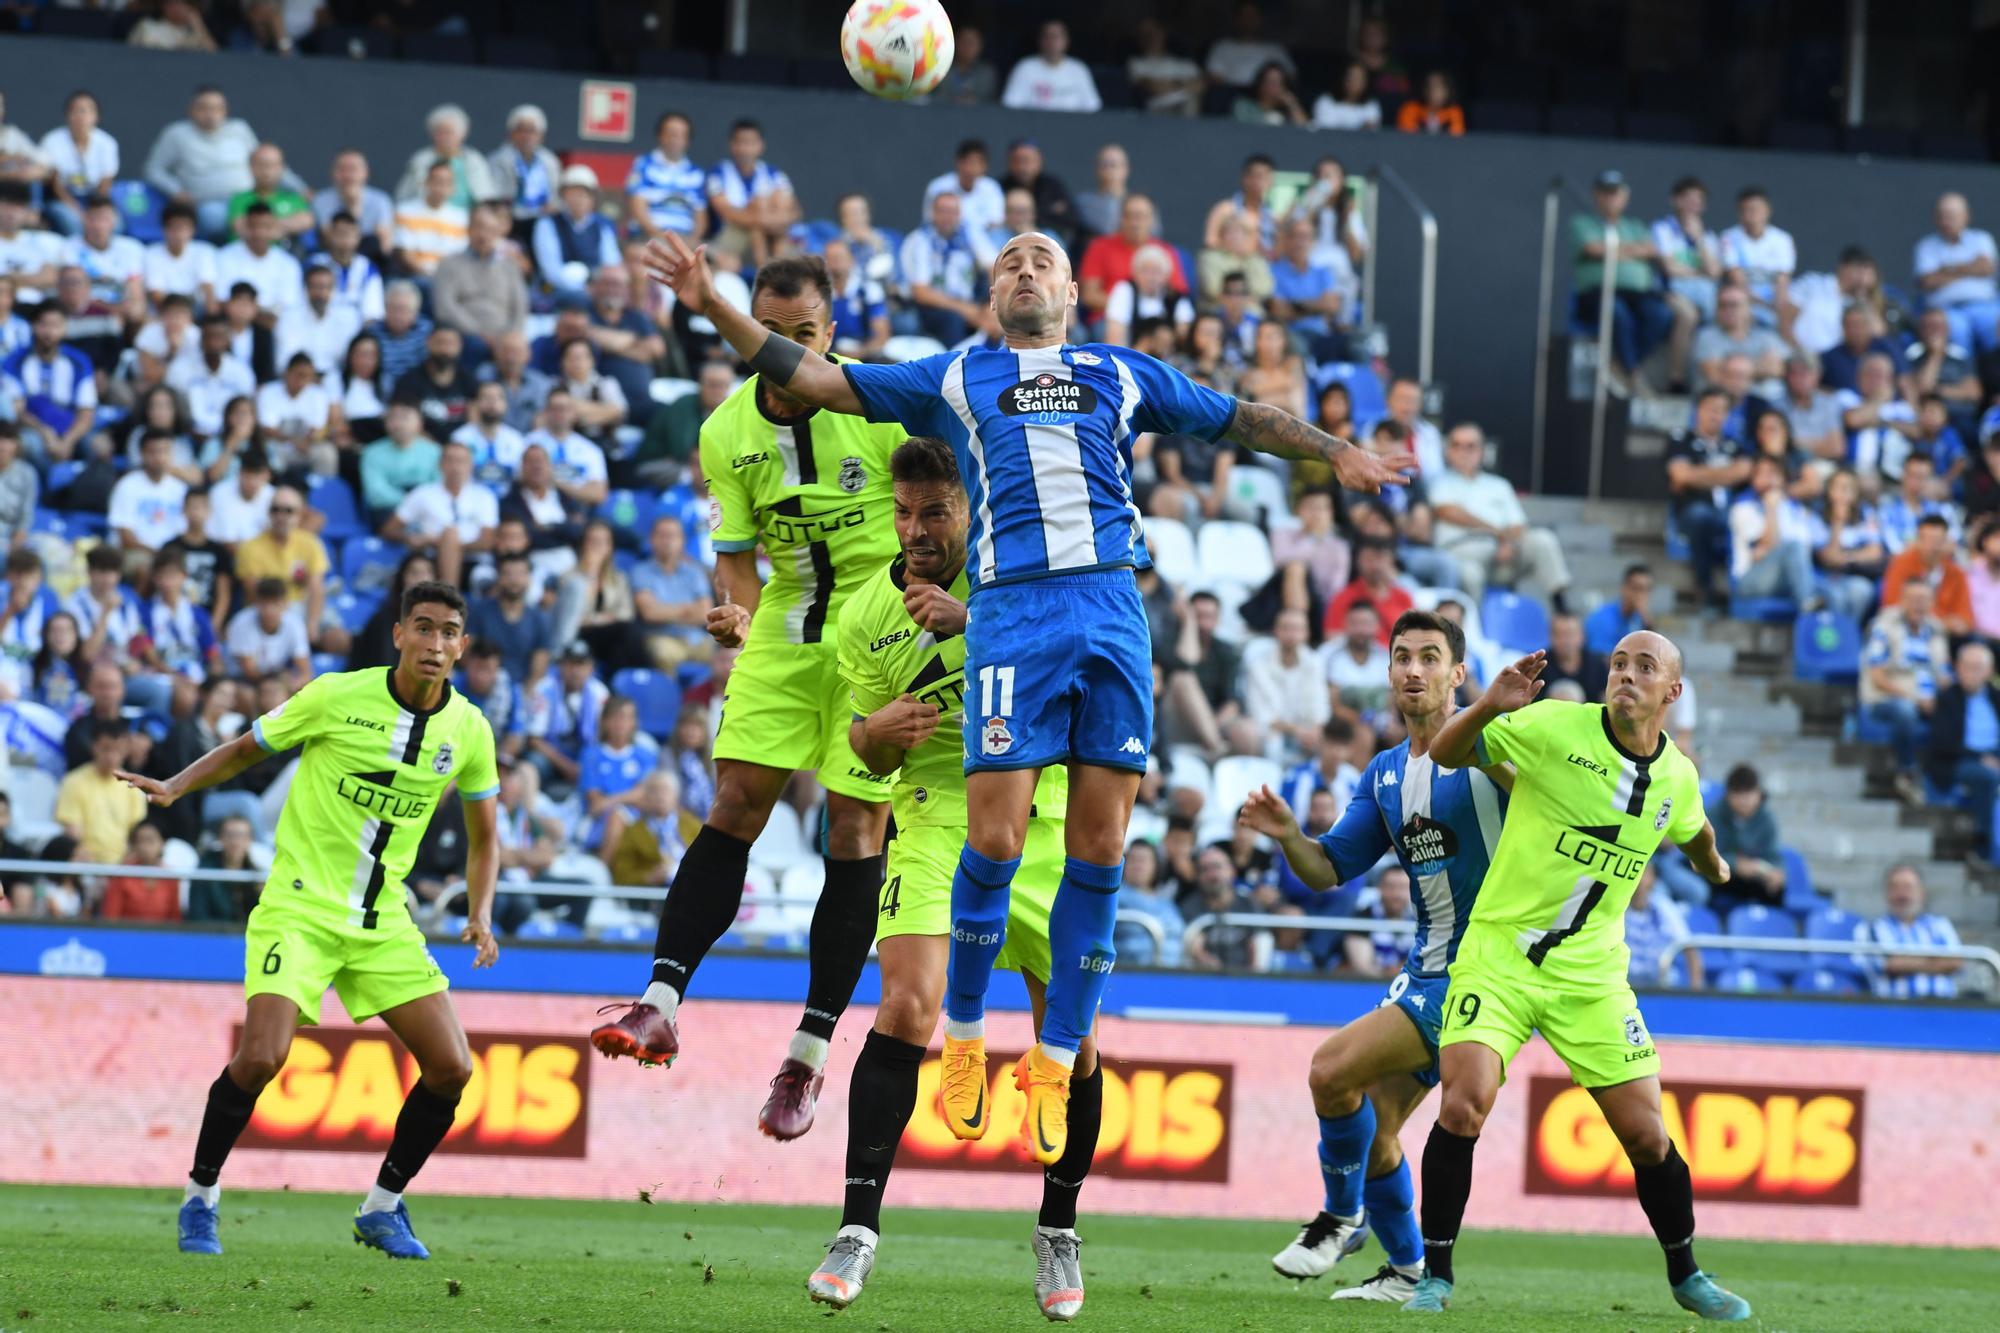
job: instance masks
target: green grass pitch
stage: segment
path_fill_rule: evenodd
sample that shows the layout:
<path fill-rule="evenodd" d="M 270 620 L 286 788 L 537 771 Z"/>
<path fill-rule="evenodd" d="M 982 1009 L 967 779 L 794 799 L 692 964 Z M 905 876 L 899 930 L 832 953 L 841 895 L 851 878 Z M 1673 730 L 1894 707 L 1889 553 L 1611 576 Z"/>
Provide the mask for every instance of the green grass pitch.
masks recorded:
<path fill-rule="evenodd" d="M 1043 1327 L 1033 1301 L 1027 1215 L 888 1210 L 881 1259 L 863 1297 L 839 1316 L 808 1301 L 802 1285 L 837 1223 L 835 1207 L 795 1208 L 410 1196 L 418 1232 L 436 1255 L 429 1263 L 393 1262 L 348 1240 L 351 1196 L 226 1192 L 220 1260 L 175 1251 L 175 1196 L 168 1191 L 0 1186 L 0 1329 L 436 1329 L 855 1330 L 870 1333 L 949 1333 Z M 1329 1305 L 1333 1277 L 1300 1288 L 1272 1273 L 1267 1258 L 1289 1238 L 1282 1224 L 1086 1216 L 1080 1226 L 1089 1296 L 1079 1327 L 1153 1332 L 1401 1327 L 1412 1318 L 1386 1306 Z M 1753 1328 L 1821 1333 L 1992 1329 L 2000 1253 L 1702 1241 L 1701 1259 L 1755 1306 Z M 1444 1325 L 1469 1330 L 1672 1330 L 1699 1323 L 1672 1305 L 1651 1240 L 1486 1232 L 1462 1242 L 1460 1294 Z M 1335 1270 L 1340 1282 L 1360 1281 L 1381 1261 L 1373 1246 Z"/>

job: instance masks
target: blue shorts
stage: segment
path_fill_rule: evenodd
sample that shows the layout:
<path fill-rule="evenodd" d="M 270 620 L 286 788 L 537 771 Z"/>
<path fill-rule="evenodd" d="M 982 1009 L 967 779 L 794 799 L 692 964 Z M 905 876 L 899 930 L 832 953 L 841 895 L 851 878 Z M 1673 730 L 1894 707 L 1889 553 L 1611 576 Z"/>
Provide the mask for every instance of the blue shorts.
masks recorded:
<path fill-rule="evenodd" d="M 967 773 L 1045 767 L 1071 761 L 1144 773 L 1153 733 L 1153 679 L 1150 631 L 1144 605 L 1130 568 L 1054 576 L 982 589 L 971 598 L 966 633 L 964 728 Z"/>
<path fill-rule="evenodd" d="M 1443 1021 L 1448 979 L 1445 975 L 1423 976 L 1406 967 L 1393 980 L 1378 1007 L 1392 1005 L 1400 1009 L 1414 1024 L 1431 1057 L 1429 1068 L 1412 1075 L 1425 1088 L 1438 1086 L 1440 1076 L 1438 1063 L 1439 1037 Z"/>

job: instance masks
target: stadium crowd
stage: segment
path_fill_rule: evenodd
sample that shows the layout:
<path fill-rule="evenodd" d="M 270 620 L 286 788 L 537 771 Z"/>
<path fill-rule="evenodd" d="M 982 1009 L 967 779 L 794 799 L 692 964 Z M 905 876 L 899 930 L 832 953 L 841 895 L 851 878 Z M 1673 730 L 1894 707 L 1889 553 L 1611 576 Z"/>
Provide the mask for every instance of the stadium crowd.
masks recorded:
<path fill-rule="evenodd" d="M 1389 372 L 1361 292 L 1370 250 L 1359 187 L 1331 154 L 1298 180 L 1253 154 L 1177 246 L 1116 143 L 1102 146 L 1086 189 L 1056 179 L 1033 142 L 960 144 L 897 199 L 800 200 L 752 121 L 730 125 L 721 162 L 694 163 L 690 117 L 670 111 L 622 181 L 556 158 L 539 107 L 516 107 L 483 152 L 462 109 L 437 106 L 398 163 L 341 151 L 314 182 L 206 86 L 164 127 L 105 126 L 88 91 L 39 140 L 0 121 L 0 529 L 8 548 L 0 668 L 14 798 L 6 855 L 185 868 L 188 880 L 3 875 L 12 912 L 240 921 L 255 889 L 198 874 L 261 864 L 290 769 L 264 764 L 192 807 L 150 812 L 113 768 L 169 775 L 320 672 L 388 664 L 397 594 L 434 576 L 467 588 L 473 641 L 458 682 L 501 737 L 504 880 L 663 886 L 714 792 L 707 742 L 727 663 L 702 628 L 712 601 L 699 428 L 742 374 L 711 329 L 642 277 L 638 249 L 663 232 L 705 240 L 739 305 L 759 263 L 803 251 L 825 259 L 839 352 L 891 360 L 996 338 L 982 283 L 998 244 L 1033 227 L 1069 245 L 1083 296 L 1073 334 L 1150 351 L 1222 391 L 1277 405 L 1379 451 L 1410 446 L 1423 463 L 1415 485 L 1375 497 L 1339 493 L 1322 467 L 1270 463 L 1191 436 L 1140 437 L 1132 477 L 1155 565 L 1139 574 L 1153 629 L 1159 733 L 1132 832 L 1119 950 L 1132 963 L 1390 975 L 1408 939 L 1394 930 L 1339 934 L 1198 922 L 1218 912 L 1408 919 L 1411 886 L 1395 871 L 1316 895 L 1234 820 L 1244 795 L 1269 782 L 1314 832 L 1336 820 L 1371 753 L 1401 738 L 1386 686 L 1388 626 L 1412 605 L 1441 611 L 1466 627 L 1472 692 L 1512 648 L 1550 645 L 1552 697 L 1597 699 L 1610 644 L 1648 619 L 1655 573 L 1633 565 L 1614 601 L 1579 605 L 1558 534 L 1532 524 L 1477 423 L 1428 420 L 1421 383 Z M 1574 230 L 1578 318 L 1595 314 L 1605 226 L 1623 239 L 1616 278 L 1620 392 L 1695 389 L 1693 420 L 1668 457 L 1676 526 L 1704 590 L 1725 565 L 1737 612 L 1868 614 L 1888 578 L 1860 681 L 1864 718 L 1890 729 L 1912 773 L 1992 805 L 2000 768 L 1991 654 L 2000 526 L 1975 523 L 1970 572 L 1951 553 L 1970 521 L 2000 510 L 2000 390 L 1992 240 L 1949 195 L 1915 254 L 1920 301 L 1905 301 L 1855 249 L 1826 273 L 1802 272 L 1762 190 L 1740 192 L 1737 226 L 1711 236 L 1700 182 L 1683 181 L 1652 228 L 1624 218 L 1628 187 L 1608 171 Z M 1709 904 L 1699 879 L 1668 859 L 1633 909 L 1662 949 L 1710 911 L 1784 905 L 1775 832 L 1756 820 L 1756 774 L 1732 773 L 1714 811 L 1740 867 L 1737 900 Z M 741 937 L 791 939 L 808 918 L 817 786 L 800 779 L 759 847 Z M 501 926 L 549 934 L 648 932 L 649 903 L 516 892 L 502 895 Z M 449 915 L 464 831 L 450 802 L 435 817 L 411 887 L 435 916 Z M 1684 749 L 1695 742 L 1691 695 L 1673 725 Z M 1658 949 L 1634 952 L 1639 980 L 1658 981 Z M 158 216 L 116 203 L 142 184 Z M 1875 986 L 1908 992 L 1912 977 L 1878 970 Z M 1703 984 L 1694 955 L 1672 977 Z M 1915 914 L 1923 890 L 1889 891 Z M 1945 638 L 1961 642 L 1954 686 Z"/>

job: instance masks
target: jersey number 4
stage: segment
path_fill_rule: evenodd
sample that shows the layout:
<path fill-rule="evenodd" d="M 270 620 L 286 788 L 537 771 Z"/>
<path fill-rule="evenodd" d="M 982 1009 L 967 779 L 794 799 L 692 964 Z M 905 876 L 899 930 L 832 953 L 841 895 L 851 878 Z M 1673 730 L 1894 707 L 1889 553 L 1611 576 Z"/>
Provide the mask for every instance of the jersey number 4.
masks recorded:
<path fill-rule="evenodd" d="M 989 666 L 981 667 L 978 673 L 980 685 L 980 713 L 989 716 L 1006 716 L 1012 713 L 1016 667 L 1010 666 Z"/>
<path fill-rule="evenodd" d="M 900 909 L 900 874 L 890 878 L 884 886 L 881 895 L 879 913 L 893 919 Z"/>

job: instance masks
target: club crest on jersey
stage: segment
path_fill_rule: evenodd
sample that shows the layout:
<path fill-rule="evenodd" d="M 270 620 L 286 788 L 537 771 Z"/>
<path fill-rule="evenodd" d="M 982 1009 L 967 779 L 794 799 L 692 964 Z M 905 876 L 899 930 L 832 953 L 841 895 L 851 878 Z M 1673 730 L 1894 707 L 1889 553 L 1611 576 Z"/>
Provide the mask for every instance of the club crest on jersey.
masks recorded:
<path fill-rule="evenodd" d="M 1098 402 L 1095 390 L 1086 384 L 1062 379 L 1045 372 L 1008 387 L 1001 392 L 997 405 L 1002 413 L 1011 416 L 1084 415 L 1097 410 Z"/>
<path fill-rule="evenodd" d="M 1646 1045 L 1648 1038 L 1638 1013 L 1632 1013 L 1624 1019 L 1624 1035 L 1629 1044 L 1635 1047 L 1640 1047 Z"/>
<path fill-rule="evenodd" d="M 984 724 L 981 734 L 981 752 L 989 756 L 1003 755 L 1011 749 L 1014 739 L 1004 719 L 999 717 L 990 717 Z"/>
<path fill-rule="evenodd" d="M 858 494 L 867 484 L 867 476 L 861 458 L 851 456 L 843 458 L 838 475 L 838 483 L 843 490 L 850 494 Z"/>
<path fill-rule="evenodd" d="M 444 742 L 439 745 L 434 755 L 432 767 L 439 776 L 449 775 L 453 762 L 453 745 L 449 742 Z"/>
<path fill-rule="evenodd" d="M 712 498 L 709 507 L 709 525 L 711 532 L 719 530 L 723 522 L 723 512 L 719 499 Z"/>
<path fill-rule="evenodd" d="M 1102 364 L 1102 358 L 1096 354 L 1079 350 L 1071 355 L 1071 359 L 1074 364 L 1089 366 L 1096 366 Z"/>
<path fill-rule="evenodd" d="M 1667 826 L 1670 820 L 1673 803 L 1672 798 L 1669 797 L 1663 800 L 1655 818 L 1654 827 L 1655 832 L 1663 831 Z"/>

